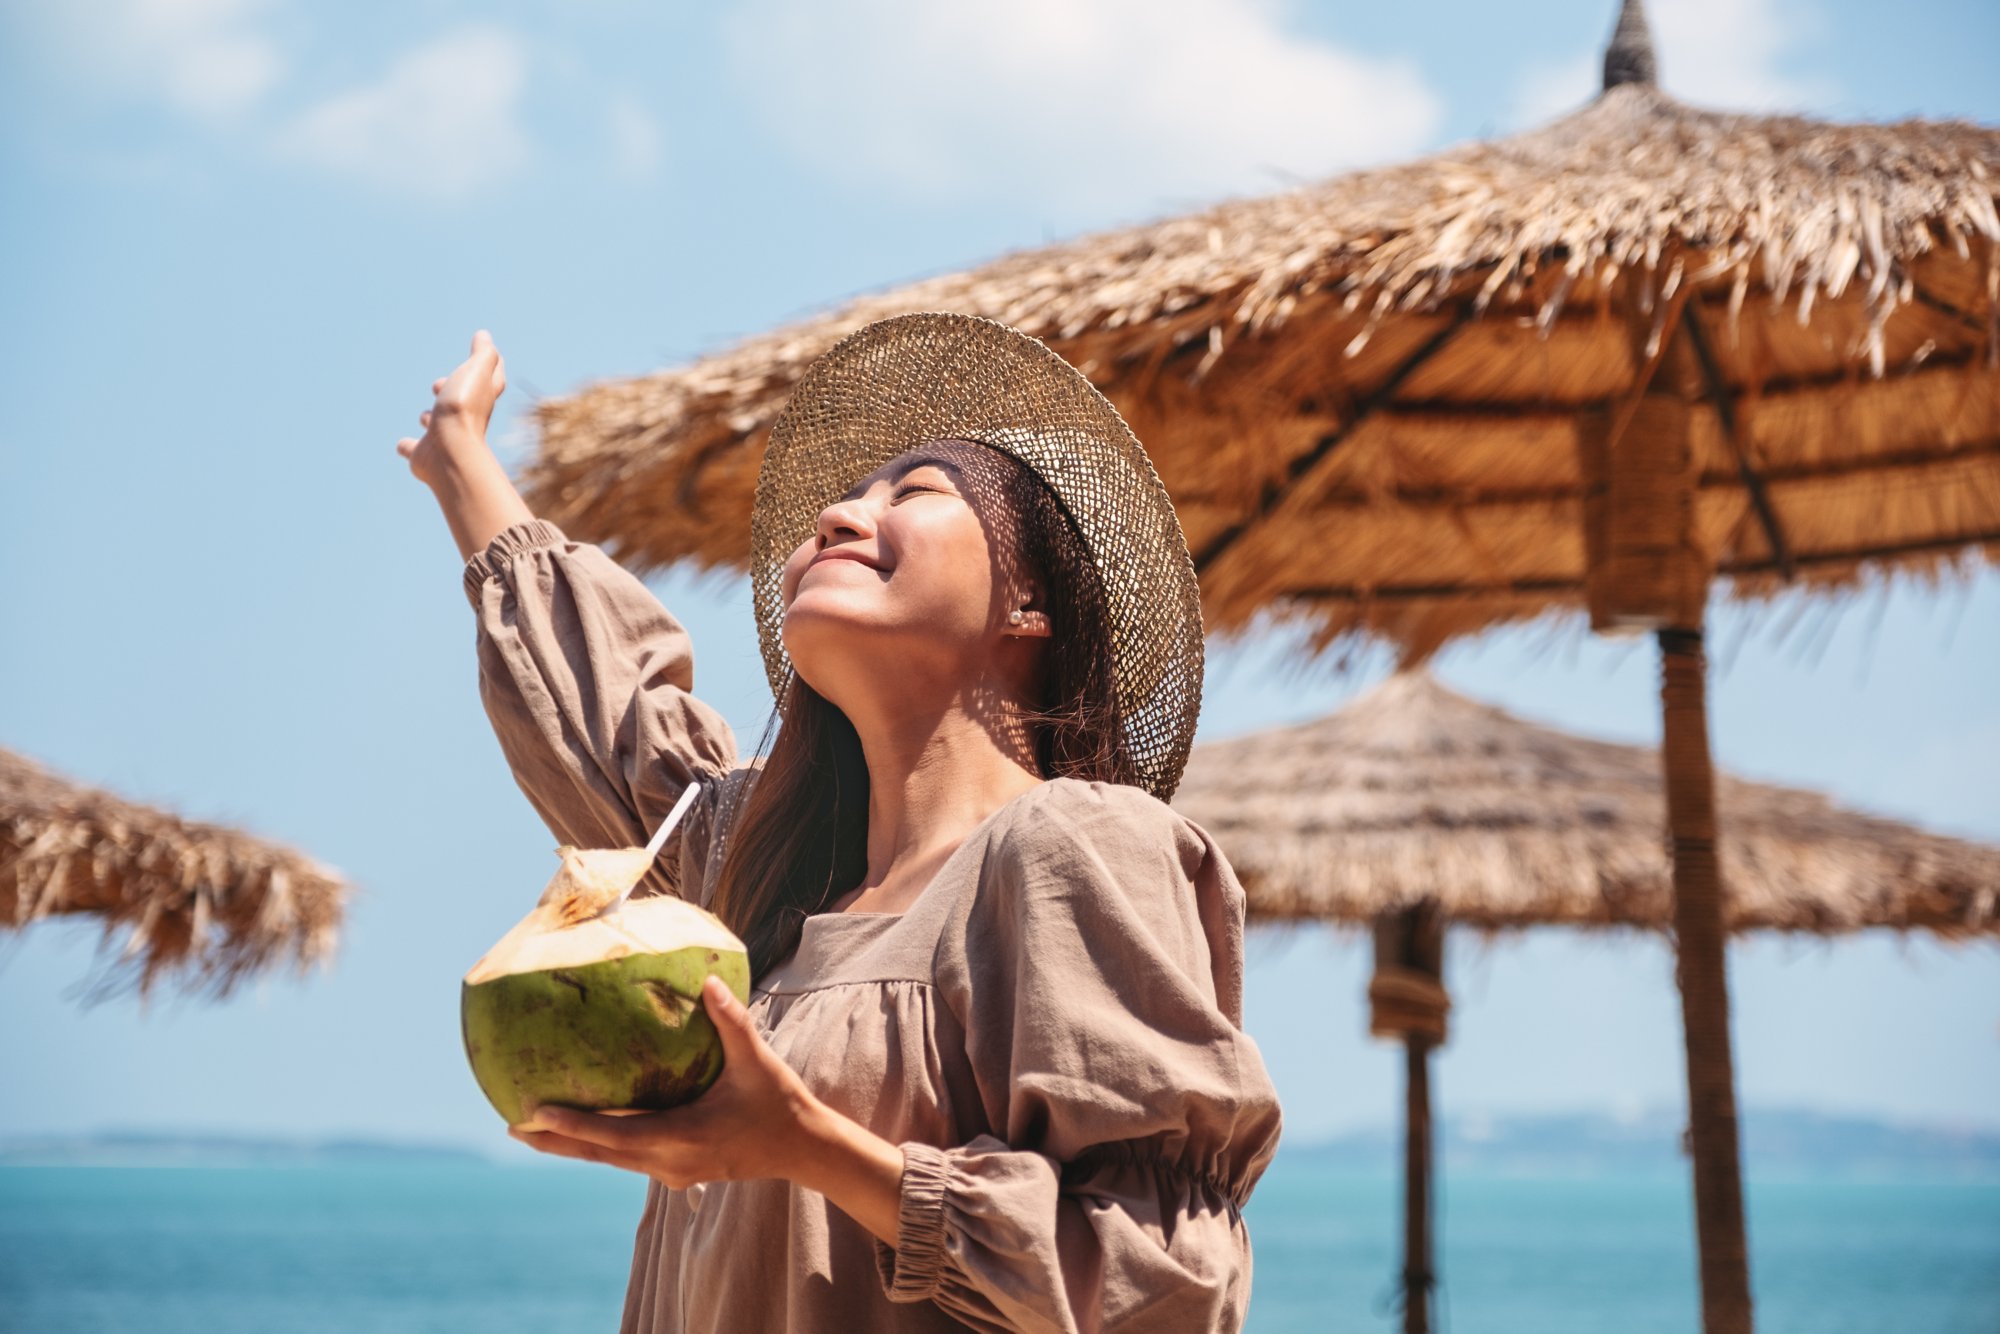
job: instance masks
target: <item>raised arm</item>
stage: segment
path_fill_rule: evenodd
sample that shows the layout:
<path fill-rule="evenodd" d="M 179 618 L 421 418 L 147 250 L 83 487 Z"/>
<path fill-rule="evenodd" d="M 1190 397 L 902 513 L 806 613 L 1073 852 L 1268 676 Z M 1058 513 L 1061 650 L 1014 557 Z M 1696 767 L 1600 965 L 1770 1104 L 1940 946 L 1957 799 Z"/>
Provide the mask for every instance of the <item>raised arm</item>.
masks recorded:
<path fill-rule="evenodd" d="M 704 867 L 722 791 L 736 761 L 734 736 L 721 716 L 693 695 L 693 651 L 685 631 L 638 578 L 590 544 L 570 541 L 555 525 L 534 517 L 486 443 L 486 430 L 505 370 L 489 337 L 481 330 L 468 360 L 432 386 L 437 401 L 421 418 L 426 435 L 397 444 L 417 478 L 431 487 L 465 561 L 464 587 L 476 615 L 480 696 L 517 783 L 558 841 L 588 848 L 643 844 L 691 780 L 704 782 L 702 797 L 653 869 L 654 886 L 705 901 Z"/>

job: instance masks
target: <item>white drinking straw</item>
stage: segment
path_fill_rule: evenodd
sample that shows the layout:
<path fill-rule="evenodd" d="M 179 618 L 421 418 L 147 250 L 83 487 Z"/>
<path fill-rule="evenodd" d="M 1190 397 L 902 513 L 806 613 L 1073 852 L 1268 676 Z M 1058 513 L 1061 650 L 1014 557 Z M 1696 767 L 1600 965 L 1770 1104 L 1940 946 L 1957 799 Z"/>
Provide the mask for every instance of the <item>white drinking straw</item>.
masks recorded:
<path fill-rule="evenodd" d="M 671 834 L 693 803 L 701 788 L 700 782 L 690 781 L 669 813 L 646 845 L 648 868 L 659 854 Z M 637 885 L 637 880 L 603 910 L 604 914 L 616 912 L 631 894 Z"/>

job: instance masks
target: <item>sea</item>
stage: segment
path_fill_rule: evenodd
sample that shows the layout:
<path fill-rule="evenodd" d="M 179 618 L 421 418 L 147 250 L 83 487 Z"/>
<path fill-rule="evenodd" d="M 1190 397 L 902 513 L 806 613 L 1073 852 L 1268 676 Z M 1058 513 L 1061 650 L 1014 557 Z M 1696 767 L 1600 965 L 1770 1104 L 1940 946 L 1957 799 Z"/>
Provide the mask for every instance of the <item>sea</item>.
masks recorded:
<path fill-rule="evenodd" d="M 476 1162 L 310 1166 L 0 1167 L 0 1329 L 12 1334 L 448 1334 L 539 1334 L 616 1329 L 643 1183 L 621 1172 L 572 1164 L 504 1165 Z M 1439 1185 L 1441 1280 L 1434 1328 L 1450 1334 L 1693 1334 L 1699 1325 L 1687 1180 L 1674 1175 L 1556 1178 L 1458 1174 Z M 1748 1185 L 1758 1327 L 1765 1334 L 2000 1334 L 2000 1181 L 1988 1180 L 1755 1180 Z M 1393 1294 L 1399 1197 L 1393 1177 L 1281 1153 L 1248 1207 L 1255 1275 L 1247 1329 L 1263 1334 L 1398 1330 Z"/>

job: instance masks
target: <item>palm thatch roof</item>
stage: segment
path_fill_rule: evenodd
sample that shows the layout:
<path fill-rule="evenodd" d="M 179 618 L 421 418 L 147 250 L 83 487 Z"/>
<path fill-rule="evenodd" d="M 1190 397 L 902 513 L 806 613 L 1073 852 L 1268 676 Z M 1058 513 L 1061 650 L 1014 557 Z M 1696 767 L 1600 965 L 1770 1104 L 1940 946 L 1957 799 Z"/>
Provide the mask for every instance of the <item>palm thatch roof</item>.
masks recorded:
<path fill-rule="evenodd" d="M 1673 891 L 1657 750 L 1587 739 L 1528 722 L 1450 691 L 1422 671 L 1398 674 L 1327 718 L 1196 746 L 1173 804 L 1216 837 L 1246 886 L 1253 919 L 1365 923 L 1433 899 L 1451 922 L 1491 931 L 1541 925 L 1671 927 Z M 1923 929 L 1951 937 L 2000 935 L 2000 850 L 1839 807 L 1820 794 L 1718 776 L 1717 797 L 1725 918 L 1730 930 L 1769 929 L 1827 934 L 1870 928 Z"/>
<path fill-rule="evenodd" d="M 848 331 L 889 314 L 931 308 L 986 315 L 1033 332 L 1092 377 L 1130 419 L 1174 497 L 1199 568 L 1210 629 L 1238 629 L 1269 606 L 1303 619 L 1322 642 L 1371 630 L 1418 658 L 1455 633 L 1584 603 L 1588 438 L 1645 389 L 1663 341 L 1693 342 L 1702 362 L 1689 431 L 1699 475 L 1694 529 L 1709 569 L 1742 596 L 1765 596 L 1783 581 L 1836 591 L 1887 567 L 1939 576 L 1953 560 L 2000 561 L 2000 132 L 1964 122 L 1840 123 L 1695 110 L 1643 81 L 1619 81 L 1578 112 L 1528 134 L 1453 148 L 1426 159 L 1024 253 L 861 299 L 678 368 L 537 403 L 538 454 L 522 478 L 537 512 L 636 566 L 743 567 L 755 481 L 769 425 L 807 364 Z"/>
<path fill-rule="evenodd" d="M 134 988 L 143 997 L 171 975 L 186 992 L 220 999 L 251 974 L 288 962 L 300 972 L 331 957 L 350 888 L 336 872 L 290 850 L 227 827 L 184 821 L 155 808 L 66 781 L 20 755 L 0 750 L 0 927 L 18 928 L 58 915 L 85 915 L 101 919 L 103 966 L 90 990 L 93 1000 Z"/>

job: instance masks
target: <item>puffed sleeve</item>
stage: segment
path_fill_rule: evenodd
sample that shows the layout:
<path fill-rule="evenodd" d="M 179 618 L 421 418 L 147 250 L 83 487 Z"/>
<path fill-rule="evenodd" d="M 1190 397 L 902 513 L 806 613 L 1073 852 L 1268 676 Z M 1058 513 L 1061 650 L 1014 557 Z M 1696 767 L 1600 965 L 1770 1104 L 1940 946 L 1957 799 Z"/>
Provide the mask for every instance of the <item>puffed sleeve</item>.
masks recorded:
<path fill-rule="evenodd" d="M 1238 1330 L 1249 1296 L 1251 1254 L 1241 1209 L 1276 1148 L 1282 1117 L 1256 1044 L 1240 1029 L 1243 891 L 1206 833 L 1139 789 L 1059 780 L 1033 796 L 991 852 L 964 926 L 964 948 L 941 955 L 937 974 L 941 997 L 961 1026 L 991 1133 L 957 1146 L 905 1143 L 897 1246 L 876 1242 L 879 1274 L 892 1300 L 929 1300 L 978 1329 L 1015 1331 Z"/>
<path fill-rule="evenodd" d="M 594 545 L 570 541 L 555 524 L 537 519 L 507 527 L 466 563 L 463 587 L 477 614 L 477 656 L 481 699 L 518 784 L 557 840 L 583 848 L 644 844 L 692 779 L 704 783 L 696 804 L 649 876 L 652 889 L 699 897 L 701 857 L 724 781 L 735 767 L 736 745 L 726 720 L 692 694 L 693 659 L 689 636 L 643 583 Z"/>

